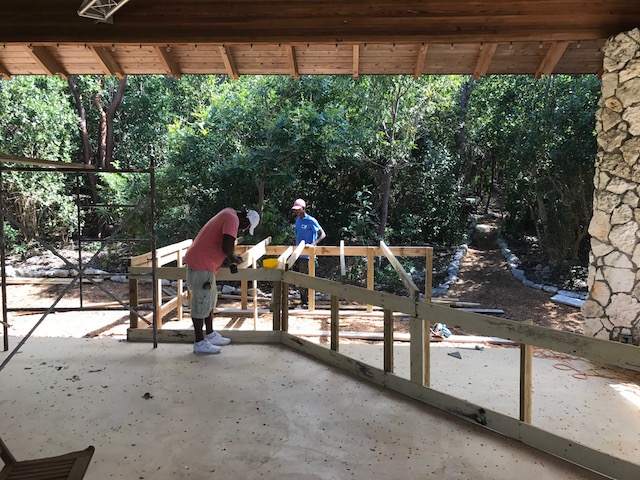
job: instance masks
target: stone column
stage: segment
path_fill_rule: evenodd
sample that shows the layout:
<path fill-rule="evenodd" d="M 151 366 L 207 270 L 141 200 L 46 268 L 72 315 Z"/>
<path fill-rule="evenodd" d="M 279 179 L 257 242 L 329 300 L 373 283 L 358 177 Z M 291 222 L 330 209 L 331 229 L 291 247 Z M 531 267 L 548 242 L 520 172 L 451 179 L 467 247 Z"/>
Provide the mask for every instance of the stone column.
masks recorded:
<path fill-rule="evenodd" d="M 598 148 L 596 163 L 593 215 L 590 225 L 591 245 L 589 272 L 589 294 L 582 308 L 585 319 L 585 335 L 640 345 L 640 100 L 640 30 L 637 28 L 610 38 L 604 46 L 604 54 L 602 84 L 602 96 L 596 116 L 596 125 Z"/>

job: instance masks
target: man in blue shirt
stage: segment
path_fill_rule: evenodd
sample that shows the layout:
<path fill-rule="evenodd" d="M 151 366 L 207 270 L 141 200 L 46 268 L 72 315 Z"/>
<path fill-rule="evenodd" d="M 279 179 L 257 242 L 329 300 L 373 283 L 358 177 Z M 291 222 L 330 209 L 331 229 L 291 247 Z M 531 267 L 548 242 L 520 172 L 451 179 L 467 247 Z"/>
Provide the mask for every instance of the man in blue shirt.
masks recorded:
<path fill-rule="evenodd" d="M 295 222 L 294 229 L 296 237 L 296 246 L 303 240 L 306 245 L 315 246 L 327 236 L 316 219 L 306 213 L 306 202 L 302 199 L 297 199 L 294 203 L 292 209 L 295 213 L 297 218 Z M 309 259 L 309 255 L 301 255 L 294 266 L 294 270 L 300 273 L 308 274 Z M 308 289 L 304 288 L 300 288 L 301 302 L 301 307 L 304 308 L 308 306 Z"/>

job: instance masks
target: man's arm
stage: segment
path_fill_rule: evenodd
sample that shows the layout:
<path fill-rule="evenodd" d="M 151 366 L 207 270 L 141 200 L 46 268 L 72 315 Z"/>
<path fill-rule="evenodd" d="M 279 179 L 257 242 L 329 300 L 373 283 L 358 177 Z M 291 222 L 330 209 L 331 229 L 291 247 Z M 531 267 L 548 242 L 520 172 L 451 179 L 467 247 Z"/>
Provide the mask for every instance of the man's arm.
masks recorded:
<path fill-rule="evenodd" d="M 242 257 L 234 254 L 235 247 L 235 243 L 236 239 L 232 236 L 227 234 L 223 234 L 222 249 L 230 265 L 231 264 L 237 264 L 242 263 Z"/>
<path fill-rule="evenodd" d="M 311 245 L 315 246 L 316 245 L 326 237 L 326 235 L 321 226 L 318 231 L 318 237 Z"/>

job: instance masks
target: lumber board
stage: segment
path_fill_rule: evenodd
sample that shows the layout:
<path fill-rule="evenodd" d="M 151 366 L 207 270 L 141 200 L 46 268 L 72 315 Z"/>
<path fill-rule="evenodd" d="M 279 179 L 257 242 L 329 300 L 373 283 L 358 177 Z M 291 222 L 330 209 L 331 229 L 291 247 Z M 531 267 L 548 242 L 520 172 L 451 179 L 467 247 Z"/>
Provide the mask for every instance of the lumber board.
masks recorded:
<path fill-rule="evenodd" d="M 16 285 L 39 284 L 69 284 L 75 279 L 64 277 L 49 278 L 21 277 L 9 277 L 5 280 L 7 285 Z M 103 281 L 103 279 L 93 279 L 83 278 L 79 280 L 76 280 L 77 282 L 82 281 L 82 283 L 99 283 Z"/>
<path fill-rule="evenodd" d="M 460 307 L 462 308 L 458 308 L 458 310 L 472 312 L 486 314 L 503 314 L 506 312 L 505 311 L 501 309 L 479 308 L 476 308 Z"/>

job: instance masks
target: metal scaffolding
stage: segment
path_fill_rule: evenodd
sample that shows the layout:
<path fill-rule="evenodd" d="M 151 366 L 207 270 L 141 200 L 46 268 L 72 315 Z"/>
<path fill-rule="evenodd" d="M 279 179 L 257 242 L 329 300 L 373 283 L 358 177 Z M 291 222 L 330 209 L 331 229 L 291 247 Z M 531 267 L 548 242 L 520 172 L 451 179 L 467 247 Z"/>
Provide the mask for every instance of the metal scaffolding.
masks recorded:
<path fill-rule="evenodd" d="M 8 334 L 9 324 L 9 312 L 28 311 L 42 313 L 41 317 L 0 366 L 0 371 L 28 339 L 49 314 L 59 312 L 107 310 L 125 310 L 145 320 L 139 311 L 153 310 L 153 344 L 157 348 L 157 325 L 156 312 L 152 308 L 141 306 L 132 307 L 103 286 L 100 281 L 105 275 L 88 272 L 97 257 L 107 246 L 116 242 L 151 242 L 151 250 L 154 254 L 157 246 L 156 215 L 156 197 L 154 163 L 152 158 L 147 169 L 98 169 L 94 166 L 4 155 L 0 155 L 0 262 L 1 268 L 3 344 L 4 352 L 9 350 Z M 52 243 L 38 236 L 19 221 L 5 208 L 5 193 L 2 174 L 9 171 L 28 172 L 49 172 L 53 174 L 74 175 L 76 179 L 75 201 L 77 210 L 77 237 L 78 259 L 75 263 L 64 257 Z M 78 272 L 48 308 L 13 308 L 8 304 L 7 285 L 7 268 L 6 261 L 7 239 L 5 233 L 5 221 L 27 238 L 37 242 L 60 259 L 70 271 Z M 97 204 L 83 201 L 80 178 L 85 175 L 115 174 L 145 174 L 149 179 L 149 193 L 134 204 Z M 128 210 L 106 238 L 83 238 L 83 212 L 98 208 Z M 146 205 L 150 209 L 149 238 L 117 238 L 119 234 L 139 209 Z M 120 306 L 112 307 L 85 306 L 83 298 L 83 282 L 91 283 Z M 76 307 L 57 307 L 58 303 L 76 284 L 79 288 L 80 305 Z M 88 243 L 100 243 L 98 250 L 86 253 L 94 253 L 88 261 L 83 261 L 83 254 Z M 156 272 L 153 267 L 151 276 L 155 286 Z M 153 305 L 156 304 L 156 289 L 153 288 Z M 157 264 L 154 257 L 153 265 Z"/>

